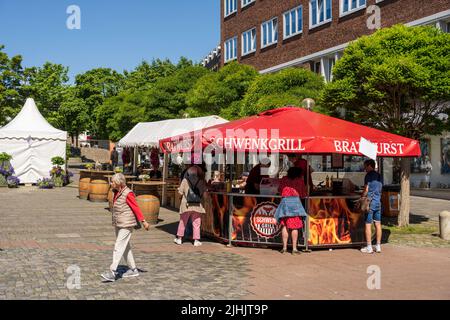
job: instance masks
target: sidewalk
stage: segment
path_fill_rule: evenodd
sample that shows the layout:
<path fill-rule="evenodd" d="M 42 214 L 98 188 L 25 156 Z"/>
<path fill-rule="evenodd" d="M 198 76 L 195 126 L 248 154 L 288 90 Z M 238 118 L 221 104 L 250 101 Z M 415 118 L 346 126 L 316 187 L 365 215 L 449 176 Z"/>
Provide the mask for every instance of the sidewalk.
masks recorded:
<path fill-rule="evenodd" d="M 422 189 L 411 189 L 411 195 L 413 196 L 431 198 L 447 200 L 450 200 L 450 189 L 432 189 L 428 190 Z M 450 208 L 447 209 L 450 210 Z"/>

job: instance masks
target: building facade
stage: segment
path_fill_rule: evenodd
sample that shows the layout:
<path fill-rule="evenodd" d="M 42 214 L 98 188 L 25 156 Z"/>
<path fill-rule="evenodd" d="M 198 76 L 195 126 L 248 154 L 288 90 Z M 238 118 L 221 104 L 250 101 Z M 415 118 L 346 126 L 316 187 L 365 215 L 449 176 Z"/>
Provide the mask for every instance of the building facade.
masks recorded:
<path fill-rule="evenodd" d="M 221 59 L 221 66 L 231 61 L 252 65 L 262 73 L 275 72 L 287 67 L 302 66 L 321 74 L 327 82 L 332 79 L 332 68 L 335 62 L 341 55 L 348 43 L 364 35 L 369 35 L 378 29 L 400 23 L 410 25 L 434 25 L 450 33 L 450 0 L 221 0 L 221 45 L 223 53 Z"/>
<path fill-rule="evenodd" d="M 332 68 L 350 42 L 364 35 L 370 35 L 378 29 L 404 23 L 409 26 L 432 25 L 446 32 L 450 32 L 450 0 L 221 0 L 221 49 L 220 66 L 235 61 L 253 66 L 261 73 L 276 72 L 288 67 L 303 67 L 322 75 L 326 82 L 332 81 Z M 413 187 L 423 187 L 429 182 L 433 188 L 450 188 L 450 133 L 445 133 L 439 137 L 426 137 L 423 142 L 423 157 L 413 161 L 411 182 Z M 392 181 L 392 168 L 388 178 Z M 392 167 L 391 163 L 386 163 L 387 167 Z"/>

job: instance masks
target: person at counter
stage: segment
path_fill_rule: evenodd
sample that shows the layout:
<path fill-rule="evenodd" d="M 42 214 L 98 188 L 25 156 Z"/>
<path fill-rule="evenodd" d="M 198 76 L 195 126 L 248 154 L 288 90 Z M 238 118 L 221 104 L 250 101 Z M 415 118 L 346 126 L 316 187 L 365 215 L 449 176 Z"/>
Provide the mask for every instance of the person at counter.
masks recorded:
<path fill-rule="evenodd" d="M 247 172 L 243 172 L 239 180 L 239 182 L 237 186 L 239 188 L 239 192 L 244 194 L 247 183 L 247 182 L 249 175 L 249 173 Z"/>
<path fill-rule="evenodd" d="M 367 173 L 365 177 L 365 188 L 362 197 L 368 197 L 370 201 L 369 211 L 366 215 L 366 236 L 367 246 L 361 249 L 361 253 L 367 253 L 371 254 L 374 252 L 372 246 L 372 236 L 371 227 L 373 222 L 375 222 L 376 230 L 376 238 L 377 242 L 375 251 L 381 254 L 381 240 L 382 236 L 381 217 L 381 208 L 382 182 L 381 176 L 375 169 L 375 160 L 366 160 L 364 163 L 364 168 Z"/>
<path fill-rule="evenodd" d="M 219 171 L 214 171 L 212 179 L 208 182 L 208 189 L 211 191 L 221 191 L 225 190 L 224 174 Z"/>
<path fill-rule="evenodd" d="M 298 230 L 303 227 L 302 217 L 306 217 L 306 212 L 299 198 L 306 198 L 307 194 L 305 184 L 304 185 L 303 173 L 301 169 L 297 167 L 291 167 L 288 171 L 288 175 L 282 178 L 279 185 L 279 192 L 283 198 L 275 213 L 275 217 L 282 227 L 282 232 L 283 248 L 280 252 L 283 254 L 287 252 L 287 248 L 289 236 L 289 231 L 291 232 L 292 244 L 293 248 L 292 253 L 294 255 L 299 253 L 297 248 L 298 238 Z"/>
<path fill-rule="evenodd" d="M 304 184 L 307 185 L 308 185 L 309 182 L 310 190 L 312 191 L 314 187 L 313 181 L 312 178 L 312 174 L 313 170 L 311 166 L 308 164 L 307 160 L 300 157 L 294 162 L 294 166 L 299 168 L 302 170 L 303 174 Z M 308 170 L 308 166 L 309 168 L 309 174 L 307 174 Z"/>
<path fill-rule="evenodd" d="M 266 174 L 261 174 L 268 170 L 263 170 L 267 169 L 271 166 L 271 162 L 269 158 L 265 158 L 263 159 L 262 159 L 260 164 L 256 165 L 250 172 L 246 182 L 245 189 L 245 193 L 248 194 L 260 194 L 260 184 L 262 180 L 262 179 L 267 178 L 270 176 Z"/>

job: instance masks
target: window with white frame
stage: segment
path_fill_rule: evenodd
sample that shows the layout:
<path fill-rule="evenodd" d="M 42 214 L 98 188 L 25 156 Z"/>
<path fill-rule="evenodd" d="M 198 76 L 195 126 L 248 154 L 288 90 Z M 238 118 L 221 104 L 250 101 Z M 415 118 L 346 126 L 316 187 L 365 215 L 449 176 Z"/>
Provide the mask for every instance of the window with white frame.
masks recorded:
<path fill-rule="evenodd" d="M 225 41 L 225 55 L 224 59 L 225 63 L 233 60 L 237 59 L 237 37 L 235 37 Z"/>
<path fill-rule="evenodd" d="M 241 7 L 243 8 L 252 3 L 256 1 L 257 0 L 241 0 Z"/>
<path fill-rule="evenodd" d="M 356 11 L 366 7 L 366 0 L 340 0 L 340 14 L 342 15 Z"/>
<path fill-rule="evenodd" d="M 323 24 L 332 20 L 332 4 L 331 0 L 310 0 L 309 4 L 310 6 L 310 28 Z"/>
<path fill-rule="evenodd" d="M 286 39 L 302 32 L 303 21 L 302 16 L 303 12 L 302 11 L 302 6 L 293 9 L 285 13 L 284 14 L 284 39 Z"/>
<path fill-rule="evenodd" d="M 247 31 L 242 34 L 242 39 L 241 43 L 242 47 L 242 56 L 244 56 L 251 53 L 256 51 L 256 27 L 252 29 Z"/>
<path fill-rule="evenodd" d="M 237 0 L 224 0 L 224 10 L 225 14 L 224 17 L 226 17 L 236 12 L 237 12 Z"/>
<path fill-rule="evenodd" d="M 279 19 L 275 18 L 271 20 L 266 22 L 264 22 L 261 26 L 261 47 L 263 48 L 271 45 L 277 42 L 278 40 L 278 20 Z"/>

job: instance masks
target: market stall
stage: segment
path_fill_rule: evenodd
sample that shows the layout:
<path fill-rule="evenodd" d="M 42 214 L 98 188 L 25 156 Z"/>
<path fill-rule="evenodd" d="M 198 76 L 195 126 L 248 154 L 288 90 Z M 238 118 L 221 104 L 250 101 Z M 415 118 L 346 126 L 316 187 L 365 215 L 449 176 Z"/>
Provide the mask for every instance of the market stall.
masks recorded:
<path fill-rule="evenodd" d="M 167 153 L 203 153 L 204 158 L 225 159 L 226 163 L 228 181 L 224 190 L 216 190 L 210 191 L 204 202 L 207 212 L 202 222 L 202 230 L 203 234 L 228 243 L 242 243 L 258 245 L 281 245 L 280 227 L 273 216 L 281 199 L 277 192 L 276 186 L 281 171 L 278 165 L 282 162 L 280 157 L 296 155 L 301 156 L 307 161 L 306 176 L 310 176 L 312 157 L 320 156 L 325 157 L 338 167 L 344 156 L 397 157 L 415 157 L 421 154 L 418 141 L 417 141 L 292 106 L 265 112 L 255 116 L 212 127 L 205 130 L 161 140 L 159 145 Z M 306 179 L 308 187 L 308 195 L 304 201 L 307 213 L 303 235 L 298 244 L 305 247 L 324 247 L 361 245 L 364 241 L 364 216 L 354 208 L 355 202 L 360 196 L 354 185 L 345 179 L 332 177 L 325 184 L 311 185 L 310 179 Z M 232 187 L 239 167 L 247 164 L 256 158 L 253 164 L 259 163 L 258 158 L 269 157 L 273 171 L 263 189 L 263 181 L 259 194 L 242 193 Z"/>
<path fill-rule="evenodd" d="M 124 148 L 131 148 L 133 168 L 133 174 L 138 174 L 138 167 L 142 164 L 142 168 L 139 173 L 145 175 L 150 174 L 150 168 L 145 168 L 145 163 L 149 166 L 153 163 L 159 164 L 159 141 L 171 136 L 183 134 L 195 130 L 199 130 L 216 125 L 225 123 L 228 121 L 218 116 L 208 116 L 206 117 L 193 118 L 173 119 L 155 122 L 141 123 L 137 124 L 126 136 L 119 141 L 117 145 Z M 168 168 L 169 164 L 169 158 L 165 155 L 163 161 L 163 168 L 160 180 L 165 182 L 169 176 Z M 165 205 L 167 201 L 167 189 L 171 185 L 163 184 L 160 195 L 162 199 L 162 204 Z"/>

